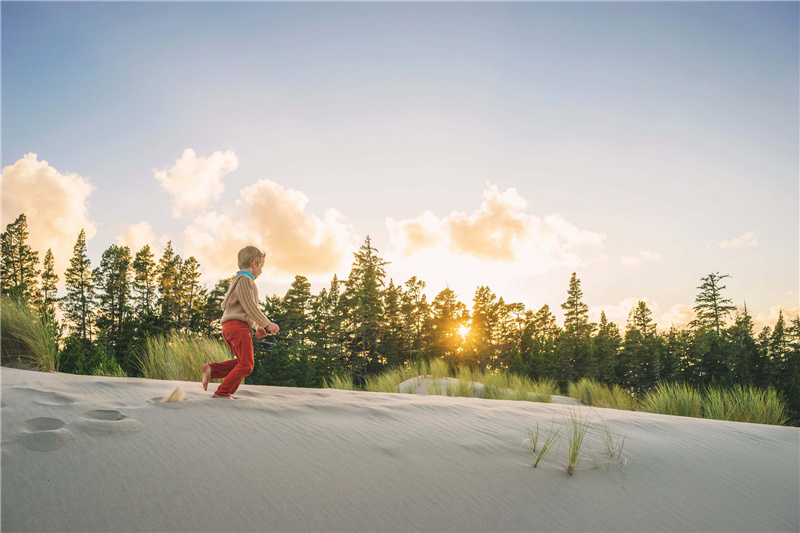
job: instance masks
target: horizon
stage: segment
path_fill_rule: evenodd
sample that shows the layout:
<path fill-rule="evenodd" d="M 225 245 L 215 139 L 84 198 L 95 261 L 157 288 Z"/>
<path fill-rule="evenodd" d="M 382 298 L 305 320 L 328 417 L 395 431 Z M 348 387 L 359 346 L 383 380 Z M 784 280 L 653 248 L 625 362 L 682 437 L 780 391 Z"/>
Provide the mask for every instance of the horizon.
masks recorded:
<path fill-rule="evenodd" d="M 2 3 L 2 227 L 27 214 L 30 244 L 41 258 L 52 247 L 63 293 L 63 273 L 80 229 L 85 229 L 93 268 L 110 244 L 128 245 L 133 255 L 146 243 L 158 257 L 169 240 L 182 258 L 196 257 L 207 287 L 236 272 L 235 252 L 249 242 L 267 251 L 268 261 L 258 287 L 262 296 L 285 294 L 295 275 L 307 275 L 315 295 L 334 278 L 346 279 L 354 254 L 368 234 L 387 265 L 387 276 L 400 286 L 413 275 L 425 282 L 429 301 L 448 285 L 469 308 L 478 285 L 534 311 L 547 304 L 561 324 L 569 277 L 576 271 L 593 322 L 602 311 L 623 330 L 630 308 L 645 300 L 660 331 L 688 319 L 701 278 L 715 272 L 730 275 L 724 296 L 747 307 L 757 324 L 773 327 L 780 311 L 788 321 L 799 314 L 800 38 L 797 3 L 489 3 L 485 4 L 379 3 Z"/>

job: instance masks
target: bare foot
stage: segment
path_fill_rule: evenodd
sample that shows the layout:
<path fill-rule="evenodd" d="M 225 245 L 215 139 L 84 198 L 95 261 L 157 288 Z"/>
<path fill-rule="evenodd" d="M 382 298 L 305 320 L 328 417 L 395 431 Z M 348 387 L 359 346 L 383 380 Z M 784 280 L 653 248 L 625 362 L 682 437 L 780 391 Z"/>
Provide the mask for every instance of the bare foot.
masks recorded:
<path fill-rule="evenodd" d="M 210 365 L 208 364 L 204 364 L 202 368 L 202 374 L 203 372 L 202 381 L 203 389 L 207 391 L 208 384 L 210 380 L 211 370 Z"/>

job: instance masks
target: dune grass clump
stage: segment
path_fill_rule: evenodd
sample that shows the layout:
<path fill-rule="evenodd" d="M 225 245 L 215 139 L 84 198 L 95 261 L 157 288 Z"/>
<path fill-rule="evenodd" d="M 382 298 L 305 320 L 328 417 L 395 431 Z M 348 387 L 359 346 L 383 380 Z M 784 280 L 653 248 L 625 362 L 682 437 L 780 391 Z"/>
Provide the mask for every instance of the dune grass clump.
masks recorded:
<path fill-rule="evenodd" d="M 14 362 L 25 362 L 42 371 L 58 371 L 58 326 L 54 319 L 46 315 L 41 315 L 34 310 L 23 300 L 12 298 L 3 298 L 0 308 L 0 322 L 2 326 L 0 333 L 2 345 L 2 364 L 8 364 Z"/>
<path fill-rule="evenodd" d="M 590 426 L 590 416 L 584 418 L 579 409 L 569 409 L 568 415 L 565 419 L 565 423 L 567 435 L 567 474 L 573 475 L 576 467 L 584 457 L 587 452 L 585 449 L 585 438 L 587 431 Z"/>
<path fill-rule="evenodd" d="M 606 385 L 587 378 L 583 378 L 576 383 L 570 383 L 568 387 L 568 395 L 583 402 L 585 405 L 606 408 L 629 410 L 636 410 L 638 407 L 638 403 L 635 397 L 618 385 L 614 385 L 610 388 Z"/>
<path fill-rule="evenodd" d="M 540 462 L 553 446 L 557 440 L 563 425 L 554 431 L 555 417 L 554 417 L 547 437 L 539 448 L 538 444 L 539 436 L 539 425 L 537 421 L 535 432 L 528 428 L 527 427 L 528 439 L 526 440 L 529 444 L 532 455 L 536 458 L 532 466 L 536 468 Z"/>
<path fill-rule="evenodd" d="M 781 425 L 788 420 L 786 405 L 774 389 L 763 390 L 750 386 L 746 387 L 739 385 L 726 389 L 710 387 L 706 390 L 703 405 L 703 417 L 711 419 L 777 425 Z"/>
<path fill-rule="evenodd" d="M 344 390 L 348 390 L 352 391 L 357 389 L 356 388 L 352 378 L 350 375 L 344 375 L 338 374 L 331 377 L 324 378 L 323 383 L 323 388 L 330 388 Z"/>
<path fill-rule="evenodd" d="M 365 381 L 363 389 L 370 392 L 380 392 L 395 393 L 399 391 L 399 386 L 405 379 L 404 374 L 400 368 L 395 368 L 373 376 L 367 377 Z"/>
<path fill-rule="evenodd" d="M 193 381 L 198 382 L 202 380 L 202 366 L 206 363 L 224 361 L 230 359 L 232 355 L 225 343 L 214 339 L 203 337 L 192 337 L 176 333 L 172 333 L 166 336 L 157 336 L 147 338 L 138 356 L 138 365 L 144 377 L 150 379 Z"/>
<path fill-rule="evenodd" d="M 684 384 L 673 383 L 659 384 L 655 389 L 648 391 L 640 401 L 640 409 L 646 412 L 678 416 L 703 417 L 703 397 L 696 389 Z"/>

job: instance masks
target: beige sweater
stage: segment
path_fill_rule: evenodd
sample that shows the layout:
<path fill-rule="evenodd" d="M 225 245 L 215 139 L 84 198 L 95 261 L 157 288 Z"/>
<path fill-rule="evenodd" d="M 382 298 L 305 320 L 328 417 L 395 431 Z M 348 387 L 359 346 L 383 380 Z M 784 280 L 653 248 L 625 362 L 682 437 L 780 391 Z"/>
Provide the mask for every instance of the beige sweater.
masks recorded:
<path fill-rule="evenodd" d="M 238 274 L 231 282 L 230 286 L 221 304 L 223 311 L 223 316 L 219 322 L 224 323 L 229 320 L 238 320 L 246 322 L 252 328 L 259 326 L 266 328 L 271 322 L 258 307 L 258 292 L 254 280 L 245 274 Z"/>

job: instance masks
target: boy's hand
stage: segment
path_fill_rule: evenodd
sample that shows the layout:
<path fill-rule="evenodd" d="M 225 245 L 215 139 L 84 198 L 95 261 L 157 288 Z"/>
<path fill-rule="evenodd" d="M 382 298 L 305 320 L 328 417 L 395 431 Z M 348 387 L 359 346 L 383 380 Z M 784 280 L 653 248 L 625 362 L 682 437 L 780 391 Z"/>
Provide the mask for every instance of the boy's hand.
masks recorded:
<path fill-rule="evenodd" d="M 278 333 L 279 331 L 279 326 L 275 323 L 271 323 L 266 327 L 269 329 L 270 333 L 274 335 Z"/>
<path fill-rule="evenodd" d="M 255 336 L 260 339 L 266 337 L 267 334 L 263 327 L 262 329 L 260 326 L 256 329 Z"/>

